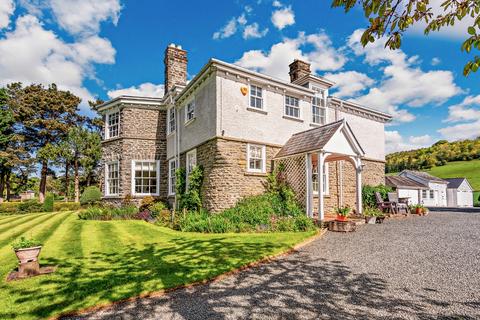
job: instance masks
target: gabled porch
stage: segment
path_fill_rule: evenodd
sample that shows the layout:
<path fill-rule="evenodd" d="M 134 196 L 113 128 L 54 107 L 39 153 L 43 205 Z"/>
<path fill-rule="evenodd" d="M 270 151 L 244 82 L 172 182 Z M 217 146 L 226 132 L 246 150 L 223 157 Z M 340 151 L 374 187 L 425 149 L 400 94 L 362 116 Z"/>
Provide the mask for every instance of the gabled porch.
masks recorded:
<path fill-rule="evenodd" d="M 299 202 L 304 205 L 307 215 L 313 218 L 314 216 L 323 221 L 333 212 L 326 212 L 325 204 L 328 200 L 328 208 L 351 205 L 358 215 L 362 213 L 362 158 L 365 153 L 345 119 L 295 134 L 289 139 L 276 156 L 274 160 L 276 164 L 283 163 L 285 167 L 285 177 L 296 193 Z"/>

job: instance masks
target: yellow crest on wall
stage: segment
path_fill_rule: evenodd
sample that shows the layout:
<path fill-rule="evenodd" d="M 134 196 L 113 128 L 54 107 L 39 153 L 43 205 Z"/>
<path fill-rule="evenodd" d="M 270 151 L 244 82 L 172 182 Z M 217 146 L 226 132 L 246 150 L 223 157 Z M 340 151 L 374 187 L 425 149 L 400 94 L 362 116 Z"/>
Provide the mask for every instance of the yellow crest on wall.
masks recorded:
<path fill-rule="evenodd" d="M 241 93 L 245 96 L 248 92 L 248 88 L 244 86 L 245 87 L 241 87 L 240 89 Z"/>

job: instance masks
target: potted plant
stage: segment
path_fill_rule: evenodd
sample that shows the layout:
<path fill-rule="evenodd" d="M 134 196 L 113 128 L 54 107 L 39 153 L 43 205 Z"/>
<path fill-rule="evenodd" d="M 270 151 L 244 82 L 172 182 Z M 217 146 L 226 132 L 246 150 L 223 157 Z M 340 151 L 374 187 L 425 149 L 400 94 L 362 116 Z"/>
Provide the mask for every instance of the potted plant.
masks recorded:
<path fill-rule="evenodd" d="M 418 215 L 422 215 L 423 213 L 424 206 L 421 204 L 417 204 L 414 206 L 415 212 Z"/>
<path fill-rule="evenodd" d="M 21 264 L 25 264 L 29 262 L 36 262 L 40 253 L 42 246 L 40 242 L 32 238 L 28 238 L 22 237 L 14 242 L 12 246 L 18 259 Z"/>
<path fill-rule="evenodd" d="M 336 220 L 339 221 L 346 221 L 348 220 L 348 216 L 351 210 L 351 208 L 347 206 L 343 206 L 345 207 L 339 207 L 335 209 L 337 216 Z"/>
<path fill-rule="evenodd" d="M 422 213 L 424 216 L 428 215 L 429 211 L 428 208 L 424 207 L 422 209 Z"/>
<path fill-rule="evenodd" d="M 377 217 L 383 216 L 383 213 L 379 210 L 376 208 L 372 208 L 368 207 L 364 209 L 365 222 L 368 224 L 375 224 L 377 221 Z"/>

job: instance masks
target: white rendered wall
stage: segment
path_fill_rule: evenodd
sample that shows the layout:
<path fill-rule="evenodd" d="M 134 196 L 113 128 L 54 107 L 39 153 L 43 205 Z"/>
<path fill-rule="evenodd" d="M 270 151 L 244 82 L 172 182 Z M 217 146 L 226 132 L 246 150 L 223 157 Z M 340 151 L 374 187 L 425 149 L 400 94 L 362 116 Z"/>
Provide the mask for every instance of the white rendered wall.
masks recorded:
<path fill-rule="evenodd" d="M 409 189 L 397 189 L 398 197 L 400 198 L 405 197 L 403 198 L 408 197 L 408 202 L 410 205 L 414 205 L 419 203 L 418 194 L 419 194 L 419 190 Z"/>
<path fill-rule="evenodd" d="M 180 135 L 180 153 L 185 152 L 207 141 L 216 136 L 216 85 L 215 78 L 213 75 L 204 83 L 177 108 L 177 131 Z M 195 120 L 185 123 L 185 106 L 194 99 L 195 101 Z M 174 133 L 167 136 L 167 158 L 171 158 L 175 156 L 174 143 L 176 137 Z"/>
<path fill-rule="evenodd" d="M 284 145 L 292 134 L 314 128 L 316 126 L 311 122 L 312 116 L 311 103 L 308 97 L 297 95 L 277 89 L 273 86 L 269 87 L 263 84 L 253 83 L 263 88 L 264 98 L 264 112 L 253 111 L 249 110 L 249 94 L 244 96 L 241 92 L 241 87 L 249 87 L 249 83 L 245 82 L 242 78 L 233 79 L 217 76 L 217 83 L 218 91 L 217 95 L 219 119 L 217 134 L 245 140 L 262 142 L 268 144 Z M 363 149 L 367 158 L 385 161 L 385 141 L 384 124 L 379 122 L 354 115 L 340 112 L 339 119 L 345 118 L 349 124 Z M 284 118 L 285 101 L 284 94 L 299 97 L 300 113 L 301 121 Z M 327 123 L 335 121 L 335 111 L 327 107 Z"/>

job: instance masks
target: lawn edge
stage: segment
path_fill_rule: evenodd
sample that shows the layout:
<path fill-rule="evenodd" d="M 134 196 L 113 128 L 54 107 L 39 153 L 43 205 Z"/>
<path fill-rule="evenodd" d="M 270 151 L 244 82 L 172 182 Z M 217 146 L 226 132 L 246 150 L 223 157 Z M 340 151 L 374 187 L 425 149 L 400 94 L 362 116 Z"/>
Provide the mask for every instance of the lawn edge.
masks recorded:
<path fill-rule="evenodd" d="M 318 230 L 315 234 L 289 248 L 276 254 L 264 257 L 260 259 L 226 272 L 210 278 L 176 286 L 169 288 L 142 294 L 132 297 L 98 305 L 73 311 L 64 312 L 49 318 L 49 320 L 56 320 L 66 316 L 79 316 L 96 311 L 113 308 L 116 305 L 128 302 L 133 302 L 145 298 L 153 298 L 163 296 L 171 292 L 217 282 L 241 272 L 275 260 L 279 258 L 287 256 L 296 252 L 300 249 L 308 245 L 314 241 L 321 238 L 327 231 L 326 227 Z"/>

